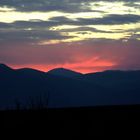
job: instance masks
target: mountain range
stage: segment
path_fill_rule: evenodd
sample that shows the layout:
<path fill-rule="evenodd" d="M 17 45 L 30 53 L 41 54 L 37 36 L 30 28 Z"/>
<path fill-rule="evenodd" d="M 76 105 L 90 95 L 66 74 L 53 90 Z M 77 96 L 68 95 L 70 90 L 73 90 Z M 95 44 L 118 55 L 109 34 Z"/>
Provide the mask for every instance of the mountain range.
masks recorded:
<path fill-rule="evenodd" d="M 33 69 L 27 68 L 17 69 L 13 69 L 4 64 L 0 64 L 0 109 L 8 109 L 15 108 L 20 105 L 20 108 L 40 107 L 59 108 L 91 106 L 114 105 L 140 104 L 140 71 L 118 71 L 120 70 L 112 71 L 113 70 L 101 72 L 95 73 L 83 74 L 76 72 L 67 69 L 61 68 L 54 69 L 47 72 L 44 72 Z"/>

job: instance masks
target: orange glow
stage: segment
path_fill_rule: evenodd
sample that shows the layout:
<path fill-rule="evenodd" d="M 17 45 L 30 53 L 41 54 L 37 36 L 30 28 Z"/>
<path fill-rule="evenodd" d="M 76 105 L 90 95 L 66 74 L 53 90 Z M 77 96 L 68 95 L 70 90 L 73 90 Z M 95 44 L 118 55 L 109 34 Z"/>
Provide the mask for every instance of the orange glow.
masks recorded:
<path fill-rule="evenodd" d="M 57 68 L 63 68 L 61 67 L 65 68 L 75 71 L 83 73 L 97 72 L 106 70 L 111 69 L 114 65 L 115 67 L 115 63 L 108 61 L 102 60 L 104 61 L 99 60 L 101 61 L 96 61 L 94 62 L 93 60 L 89 60 L 89 61 L 78 63 L 74 63 L 70 64 L 68 63 L 64 64 L 50 65 L 43 64 L 39 65 L 34 65 L 30 64 L 26 65 L 11 65 L 11 67 L 15 69 L 24 68 L 31 68 L 46 72 L 52 69 Z"/>

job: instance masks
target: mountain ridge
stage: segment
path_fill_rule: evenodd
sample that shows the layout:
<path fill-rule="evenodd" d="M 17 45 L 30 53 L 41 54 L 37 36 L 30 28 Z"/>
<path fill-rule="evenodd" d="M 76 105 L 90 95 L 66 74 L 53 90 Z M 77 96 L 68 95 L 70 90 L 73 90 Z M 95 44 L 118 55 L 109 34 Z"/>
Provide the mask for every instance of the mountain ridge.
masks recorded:
<path fill-rule="evenodd" d="M 15 100 L 18 100 L 22 105 L 22 107 L 26 106 L 30 107 L 30 104 L 40 104 L 41 99 L 44 105 L 49 100 L 47 107 L 54 108 L 58 108 L 90 106 L 111 105 L 115 105 L 136 104 L 140 104 L 140 71 L 118 72 L 114 71 L 88 74 L 81 74 L 77 76 L 73 70 L 71 75 L 71 70 L 69 76 L 69 70 L 61 69 L 54 69 L 54 73 L 57 70 L 62 70 L 57 75 L 49 72 L 42 72 L 32 69 L 13 69 L 5 67 L 5 65 L 1 65 L 0 74 L 0 109 L 9 107 L 11 108 L 15 107 Z M 5 69 L 5 72 L 1 72 L 2 69 Z M 68 72 L 66 76 L 65 71 Z M 64 70 L 64 76 L 62 74 Z M 74 77 L 73 75 L 74 72 Z"/>
<path fill-rule="evenodd" d="M 68 71 L 79 74 L 80 75 L 87 75 L 94 74 L 109 73 L 114 72 L 118 73 L 122 72 L 120 73 L 131 72 L 140 72 L 140 70 L 118 70 L 120 69 L 114 70 L 107 70 L 99 72 L 95 72 L 85 73 L 85 74 L 69 69 L 60 67 L 52 69 L 46 72 L 36 69 L 32 68 L 22 68 L 14 69 L 11 67 L 3 63 L 0 63 L 0 68 L 6 68 L 11 70 L 22 71 L 26 70 L 24 71 L 28 70 L 27 71 L 29 70 L 30 72 L 32 70 L 33 71 L 45 73 L 51 73 L 51 74 L 56 71 L 61 71 L 59 72 L 63 71 L 61 72 L 66 71 Z"/>
<path fill-rule="evenodd" d="M 11 70 L 9 71 L 15 70 L 10 67 L 2 63 L 0 63 L 0 71 L 2 72 L 3 70 L 3 72 L 9 70 L 7 71 Z"/>
<path fill-rule="evenodd" d="M 54 69 L 53 69 L 47 72 L 49 74 L 50 74 L 58 76 L 62 76 L 66 77 L 73 78 L 84 75 L 78 72 L 75 72 L 75 71 L 63 68 L 56 68 Z"/>

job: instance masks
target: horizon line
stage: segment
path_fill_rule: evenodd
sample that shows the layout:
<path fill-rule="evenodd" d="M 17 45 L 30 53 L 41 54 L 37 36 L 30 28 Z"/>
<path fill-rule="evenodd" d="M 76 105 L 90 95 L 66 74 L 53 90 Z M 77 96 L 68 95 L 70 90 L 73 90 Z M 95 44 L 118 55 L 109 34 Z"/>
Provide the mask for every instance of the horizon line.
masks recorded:
<path fill-rule="evenodd" d="M 126 70 L 128 69 L 123 70 L 125 69 L 120 70 L 122 69 L 110 69 L 101 71 L 93 72 L 95 71 L 91 72 L 86 72 L 88 73 L 81 72 L 74 70 L 62 67 L 58 67 L 50 69 L 46 71 L 41 70 L 37 68 L 26 67 L 14 68 L 12 67 L 14 66 L 10 66 L 4 63 L 0 63 L 0 65 L 5 65 L 5 66 L 10 68 L 11 69 L 15 70 L 26 69 L 30 69 L 42 72 L 47 73 L 50 71 L 57 69 L 63 69 L 71 71 L 77 73 L 85 75 L 83 74 L 89 74 L 94 73 L 92 74 L 96 73 L 100 73 L 110 71 L 120 71 L 124 72 L 133 71 L 140 71 L 140 69 L 133 69 L 135 70 L 130 69 Z"/>

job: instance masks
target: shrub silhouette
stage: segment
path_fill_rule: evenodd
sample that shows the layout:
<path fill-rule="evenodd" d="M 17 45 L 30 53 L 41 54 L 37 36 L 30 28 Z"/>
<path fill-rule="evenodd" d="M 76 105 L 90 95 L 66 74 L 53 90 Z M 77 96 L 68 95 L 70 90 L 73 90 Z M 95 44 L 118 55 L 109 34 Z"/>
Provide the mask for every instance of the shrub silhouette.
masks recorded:
<path fill-rule="evenodd" d="M 50 98 L 50 94 L 48 92 L 47 96 L 42 94 L 41 96 L 41 94 L 38 96 L 34 97 L 30 96 L 29 98 L 29 102 L 28 105 L 23 106 L 23 105 L 17 98 L 15 101 L 15 109 L 17 110 L 21 110 L 25 109 L 26 111 L 26 109 L 31 110 L 37 110 L 48 109 L 49 102 Z"/>

